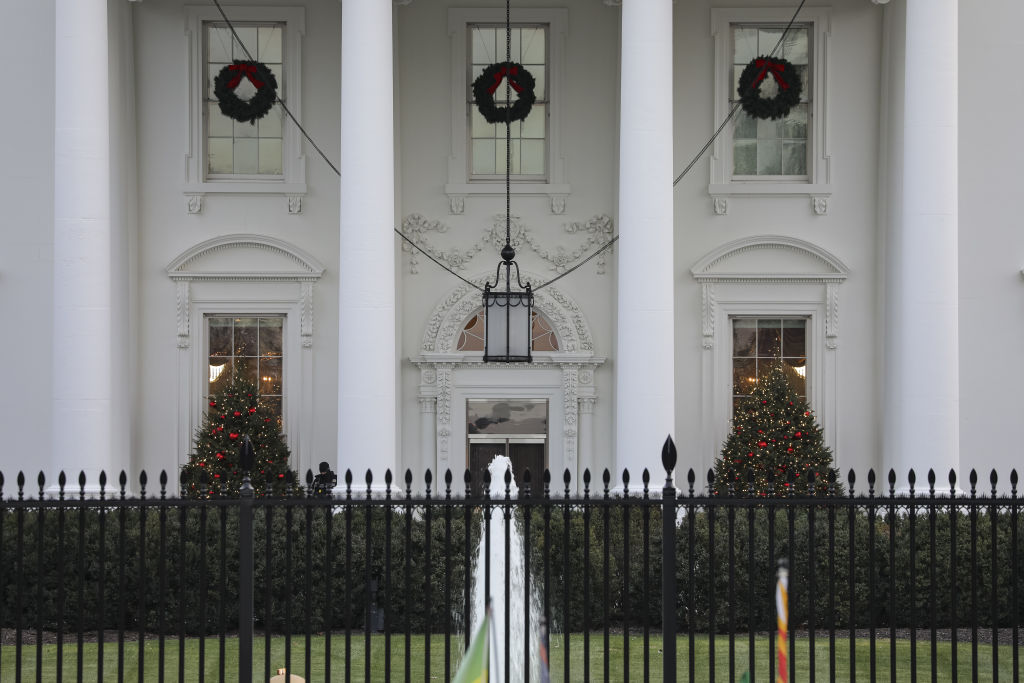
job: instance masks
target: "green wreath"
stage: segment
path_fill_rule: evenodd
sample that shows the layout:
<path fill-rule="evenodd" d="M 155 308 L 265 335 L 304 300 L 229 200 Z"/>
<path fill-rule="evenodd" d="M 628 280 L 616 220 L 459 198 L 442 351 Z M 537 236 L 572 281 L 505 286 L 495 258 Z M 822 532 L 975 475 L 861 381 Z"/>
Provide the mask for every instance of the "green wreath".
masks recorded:
<path fill-rule="evenodd" d="M 753 118 L 774 120 L 787 116 L 792 108 L 799 103 L 802 91 L 802 82 L 793 64 L 782 58 L 759 56 L 746 66 L 740 76 L 737 90 L 743 109 Z M 760 93 L 760 85 L 770 73 L 778 85 L 778 95 L 769 99 L 763 98 Z"/>
<path fill-rule="evenodd" d="M 535 85 L 534 77 L 520 64 L 511 61 L 489 65 L 474 82 L 472 88 L 477 108 L 488 123 L 500 123 L 526 119 L 536 99 L 534 91 Z M 505 77 L 511 87 L 517 94 L 517 100 L 509 107 L 499 107 L 495 105 L 494 94 Z"/>
<path fill-rule="evenodd" d="M 253 124 L 268 113 L 277 99 L 277 82 L 275 77 L 266 65 L 260 62 L 253 61 L 235 60 L 233 64 L 225 65 L 214 79 L 214 94 L 217 99 L 221 111 L 225 116 L 241 122 L 247 121 Z M 234 92 L 243 78 L 247 78 L 257 89 L 256 94 L 248 101 L 241 100 Z"/>

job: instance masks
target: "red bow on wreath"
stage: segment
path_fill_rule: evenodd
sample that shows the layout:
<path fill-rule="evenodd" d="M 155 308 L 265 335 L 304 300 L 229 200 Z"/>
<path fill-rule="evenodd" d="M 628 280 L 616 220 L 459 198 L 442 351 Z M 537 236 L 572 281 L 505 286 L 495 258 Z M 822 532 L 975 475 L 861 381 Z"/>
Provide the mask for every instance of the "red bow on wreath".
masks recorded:
<path fill-rule="evenodd" d="M 264 87 L 264 82 L 260 80 L 256 77 L 257 73 L 257 67 L 253 64 L 233 64 L 228 66 L 228 70 L 237 72 L 233 78 L 227 83 L 227 87 L 232 90 L 239 85 L 243 77 L 248 78 L 253 85 L 258 89 Z"/>
<path fill-rule="evenodd" d="M 784 91 L 790 87 L 781 76 L 785 68 L 782 64 L 766 59 L 759 58 L 755 60 L 755 66 L 760 69 L 758 74 L 753 81 L 752 86 L 755 89 L 770 71 L 778 84 Z"/>
<path fill-rule="evenodd" d="M 518 93 L 522 92 L 522 88 L 518 83 L 516 79 L 519 70 L 517 66 L 510 67 L 506 66 L 502 66 L 494 75 L 494 83 L 488 87 L 488 92 L 492 95 L 495 93 L 503 78 L 508 77 L 510 86 Z"/>

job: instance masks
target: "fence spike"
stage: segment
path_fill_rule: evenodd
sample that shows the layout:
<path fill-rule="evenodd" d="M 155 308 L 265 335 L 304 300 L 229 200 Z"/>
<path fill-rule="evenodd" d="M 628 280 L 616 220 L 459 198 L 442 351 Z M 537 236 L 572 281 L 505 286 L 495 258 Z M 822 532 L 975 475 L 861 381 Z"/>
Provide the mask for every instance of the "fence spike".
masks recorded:
<path fill-rule="evenodd" d="M 915 492 L 916 475 L 914 470 L 915 469 L 911 468 L 908 473 L 909 493 L 912 498 Z"/>
<path fill-rule="evenodd" d="M 888 475 L 888 480 L 890 491 L 890 496 L 894 496 L 895 492 L 896 474 L 894 469 L 890 468 Z"/>
<path fill-rule="evenodd" d="M 0 472 L 0 500 L 2 500 L 2 490 L 4 482 L 4 477 L 2 472 Z"/>
<path fill-rule="evenodd" d="M 645 468 L 642 473 L 643 493 L 645 498 L 648 497 L 649 492 L 650 474 L 649 469 Z"/>
<path fill-rule="evenodd" d="M 583 475 L 584 491 L 584 498 L 589 498 L 589 487 L 591 479 L 591 474 L 589 468 L 585 468 Z"/>
<path fill-rule="evenodd" d="M 731 497 L 733 496 L 735 491 L 734 482 L 738 477 L 734 469 L 729 469 L 726 479 L 726 490 L 727 494 Z"/>
<path fill-rule="evenodd" d="M 432 483 L 433 476 L 430 468 L 428 467 L 425 472 L 424 479 L 426 487 L 427 492 L 429 493 L 430 487 Z"/>
<path fill-rule="evenodd" d="M 100 495 L 100 500 L 104 499 L 105 495 L 105 489 L 107 481 L 107 476 L 105 470 L 101 470 L 99 477 Z"/>
<path fill-rule="evenodd" d="M 623 488 L 623 492 L 624 496 L 628 494 L 628 486 L 630 479 L 628 468 L 624 468 L 622 474 Z"/>
<path fill-rule="evenodd" d="M 990 483 L 992 488 L 991 492 L 993 497 L 995 497 L 997 492 L 997 481 L 998 479 L 996 470 L 992 468 L 990 475 Z"/>
<path fill-rule="evenodd" d="M 122 469 L 120 473 L 119 478 L 120 497 L 122 500 L 125 498 L 127 481 L 127 476 L 126 471 Z"/>
<path fill-rule="evenodd" d="M 143 470 L 142 470 L 139 477 L 140 487 L 140 497 L 145 499 L 145 492 L 146 486 L 148 479 L 147 473 Z M 84 471 L 79 478 L 80 485 L 84 486 Z"/>
<path fill-rule="evenodd" d="M 307 490 L 308 491 L 312 489 L 314 476 L 311 468 L 307 468 L 307 470 L 305 478 L 306 482 Z"/>
<path fill-rule="evenodd" d="M 952 467 L 949 472 L 948 479 L 950 485 L 951 497 L 955 497 L 956 483 L 956 479 L 957 479 L 955 470 Z"/>
<path fill-rule="evenodd" d="M 971 487 L 971 496 L 975 498 L 976 492 L 976 488 L 978 477 L 975 469 L 972 468 L 969 476 L 969 480 Z"/>
<path fill-rule="evenodd" d="M 80 470 L 80 473 L 78 478 L 80 493 L 80 498 L 84 499 L 85 491 L 86 480 L 86 476 L 84 470 Z"/>
<path fill-rule="evenodd" d="M 934 497 L 935 493 L 935 489 L 936 475 L 934 469 L 930 468 L 928 474 L 927 478 L 929 485 L 929 490 L 930 496 Z"/>
<path fill-rule="evenodd" d="M 870 468 L 868 472 L 868 479 L 869 497 L 873 497 L 874 495 L 875 473 L 873 468 Z"/>
<path fill-rule="evenodd" d="M 524 469 L 523 480 L 526 490 L 529 491 L 529 486 L 531 482 L 531 474 L 528 467 Z"/>
<path fill-rule="evenodd" d="M 713 469 L 709 468 L 707 474 L 707 481 L 709 492 L 713 487 L 715 479 L 715 474 Z"/>
<path fill-rule="evenodd" d="M 544 495 L 545 499 L 550 499 L 550 490 L 551 474 L 549 469 L 545 467 L 543 474 L 543 487 Z"/>
<path fill-rule="evenodd" d="M 809 492 L 811 496 L 815 495 L 815 485 L 816 471 L 809 469 L 806 474 Z"/>
<path fill-rule="evenodd" d="M 511 486 L 512 477 L 511 470 L 511 466 L 507 466 L 504 476 L 505 492 L 505 496 L 506 500 L 510 500 Z"/>
<path fill-rule="evenodd" d="M 1011 482 L 1011 494 L 1015 497 L 1017 492 L 1016 489 L 1017 489 L 1018 477 L 1017 471 L 1015 468 L 1011 470 L 1010 480 Z M 0 485 L 2 485 L 2 479 L 0 479 Z"/>
<path fill-rule="evenodd" d="M 405 475 L 405 480 L 407 487 L 411 489 L 411 485 L 413 480 L 413 475 L 411 471 L 411 468 L 407 468 Z"/>
<path fill-rule="evenodd" d="M 19 471 L 17 478 L 18 495 L 18 499 L 22 501 L 24 491 L 25 477 L 23 471 Z"/>
<path fill-rule="evenodd" d="M 663 445 L 662 452 L 662 462 L 666 472 L 666 486 L 672 486 L 672 475 L 677 463 L 677 450 L 671 435 L 668 435 Z"/>
<path fill-rule="evenodd" d="M 465 495 L 467 498 L 471 496 L 471 482 L 472 478 L 470 470 L 467 468 L 464 472 L 464 477 Z"/>
<path fill-rule="evenodd" d="M 42 500 L 44 496 L 45 480 L 45 476 L 43 472 L 44 471 L 40 471 L 37 480 L 39 491 L 39 499 Z"/>
<path fill-rule="evenodd" d="M 568 489 L 571 479 L 571 474 L 569 469 L 565 468 L 563 475 L 563 481 Z"/>
<path fill-rule="evenodd" d="M 450 468 L 446 468 L 445 479 L 446 489 L 450 490 L 453 480 L 453 476 L 452 472 Z"/>
<path fill-rule="evenodd" d="M 365 482 L 367 485 L 368 492 L 372 482 L 372 471 L 368 468 L 366 472 L 365 478 Z"/>
<path fill-rule="evenodd" d="M 604 497 L 607 498 L 609 497 L 609 486 L 611 477 L 609 469 L 605 467 L 602 477 L 604 485 Z"/>

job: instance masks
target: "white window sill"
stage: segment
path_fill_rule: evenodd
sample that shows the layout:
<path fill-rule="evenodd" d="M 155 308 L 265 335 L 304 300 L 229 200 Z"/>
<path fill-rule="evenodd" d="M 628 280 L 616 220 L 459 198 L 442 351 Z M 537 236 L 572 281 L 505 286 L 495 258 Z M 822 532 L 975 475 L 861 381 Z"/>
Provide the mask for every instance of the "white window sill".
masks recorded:
<path fill-rule="evenodd" d="M 815 215 L 827 215 L 829 200 L 832 194 L 832 186 L 828 184 L 821 184 L 794 182 L 752 181 L 738 181 L 724 184 L 709 184 L 708 191 L 713 200 L 715 215 L 727 215 L 729 198 L 750 197 L 774 197 L 781 196 L 806 197 L 810 199 L 811 208 Z"/>
<path fill-rule="evenodd" d="M 459 184 L 445 184 L 445 191 L 450 203 L 450 213 L 455 214 L 464 214 L 464 201 L 466 196 L 489 197 L 503 196 L 505 192 L 505 183 L 501 181 L 480 181 L 482 182 Z M 567 184 L 535 183 L 514 182 L 510 183 L 510 193 L 519 196 L 547 196 L 551 203 L 551 213 L 556 214 L 564 214 L 566 199 L 571 192 L 571 186 Z"/>

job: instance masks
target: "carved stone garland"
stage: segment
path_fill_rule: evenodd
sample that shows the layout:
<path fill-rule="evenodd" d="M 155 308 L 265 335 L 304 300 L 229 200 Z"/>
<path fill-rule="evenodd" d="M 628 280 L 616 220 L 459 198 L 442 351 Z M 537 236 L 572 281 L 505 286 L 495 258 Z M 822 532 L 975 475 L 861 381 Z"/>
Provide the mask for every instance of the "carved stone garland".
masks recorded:
<path fill-rule="evenodd" d="M 409 254 L 409 272 L 417 275 L 419 264 L 418 258 L 419 251 L 426 252 L 453 270 L 463 270 L 469 261 L 486 249 L 500 250 L 504 244 L 505 232 L 505 215 L 495 215 L 493 224 L 486 229 L 478 242 L 465 249 L 453 248 L 448 250 L 440 249 L 430 244 L 428 237 L 429 232 L 446 233 L 451 227 L 437 220 L 430 220 L 419 214 L 413 213 L 403 220 L 402 231 L 416 246 L 403 241 L 402 250 Z M 525 245 L 550 265 L 554 272 L 563 272 L 580 260 L 607 243 L 614 235 L 614 223 L 608 215 L 598 215 L 583 221 L 563 224 L 564 233 L 585 235 L 585 240 L 573 250 L 564 246 L 546 247 L 535 236 L 533 231 L 523 223 L 519 217 L 512 215 L 511 220 L 511 244 L 518 250 Z M 598 274 L 605 274 L 608 256 L 614 247 L 597 256 L 596 261 Z"/>

